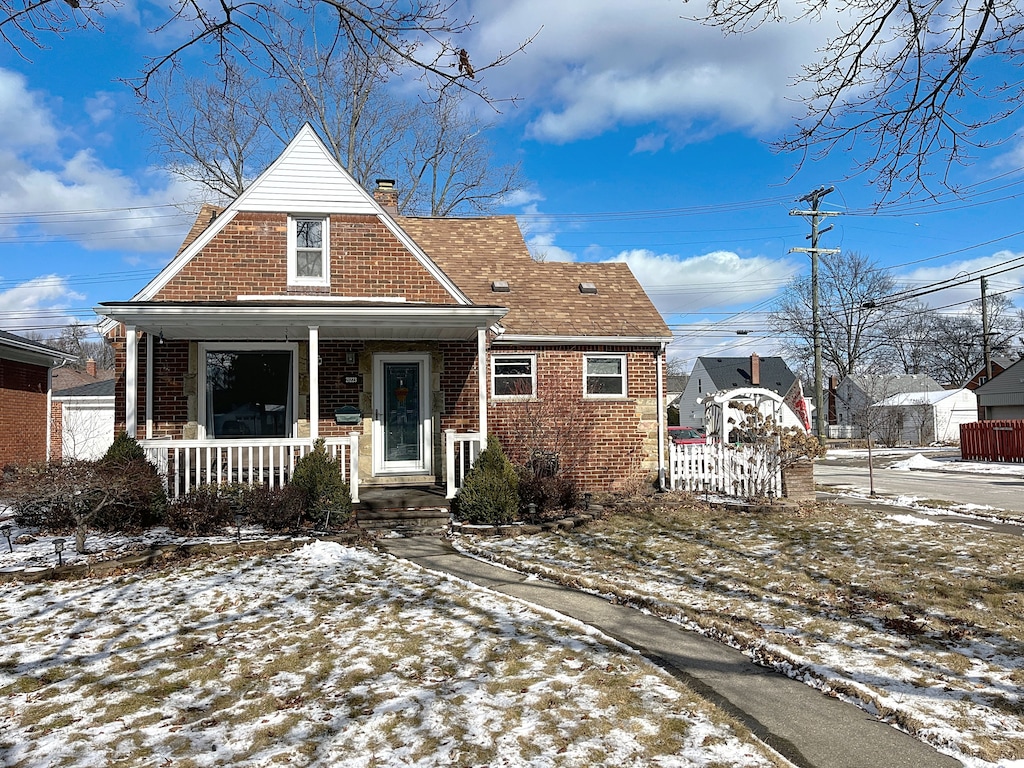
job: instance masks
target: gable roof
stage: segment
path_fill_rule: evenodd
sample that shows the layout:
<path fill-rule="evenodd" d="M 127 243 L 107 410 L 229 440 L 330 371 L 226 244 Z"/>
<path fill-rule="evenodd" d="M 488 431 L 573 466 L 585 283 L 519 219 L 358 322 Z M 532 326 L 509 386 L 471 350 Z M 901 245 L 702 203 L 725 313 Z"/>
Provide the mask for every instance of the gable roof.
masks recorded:
<path fill-rule="evenodd" d="M 932 390 L 915 392 L 915 391 L 897 393 L 889 396 L 873 404 L 873 407 L 928 405 L 934 405 L 948 398 L 958 397 L 960 393 L 971 391 L 961 388 L 949 390 L 944 389 L 936 391 Z"/>
<path fill-rule="evenodd" d="M 886 397 L 901 393 L 946 391 L 944 387 L 926 374 L 904 374 L 900 375 L 884 374 L 849 374 L 844 380 L 855 386 L 865 395 Z"/>
<path fill-rule="evenodd" d="M 1012 404 L 1007 402 L 992 402 L 991 397 L 1004 397 L 1012 395 L 1024 395 L 1024 359 L 1021 359 L 1006 368 L 1001 372 L 974 390 L 979 399 L 988 398 L 989 402 L 983 403 L 987 405 L 1002 404 Z"/>
<path fill-rule="evenodd" d="M 39 366 L 52 367 L 59 363 L 70 362 L 77 359 L 77 356 L 63 352 L 48 346 L 5 331 L 0 330 L 0 358 L 13 360 Z"/>
<path fill-rule="evenodd" d="M 375 216 L 424 267 L 460 305 L 468 305 L 470 301 L 378 203 L 336 160 L 310 125 L 306 122 L 274 162 L 233 201 L 223 209 L 205 204 L 176 257 L 134 297 L 132 301 L 150 300 L 241 211 L 286 212 L 313 214 L 362 214 Z"/>
<path fill-rule="evenodd" d="M 711 379 L 713 387 L 705 387 L 704 391 L 733 389 L 752 386 L 751 379 L 751 357 L 698 357 L 695 367 L 699 364 Z M 760 386 L 784 396 L 796 380 L 795 376 L 781 357 L 759 357 Z"/>
<path fill-rule="evenodd" d="M 113 394 L 116 377 L 116 371 L 109 369 L 97 369 L 95 377 L 85 371 L 69 366 L 53 370 L 52 387 L 54 395 L 62 395 L 71 394 L 82 388 L 91 387 L 101 384 L 110 388 L 109 394 Z M 99 391 L 94 394 L 106 394 L 104 391 Z"/>
<path fill-rule="evenodd" d="M 510 309 L 501 322 L 505 330 L 504 339 L 510 341 L 540 341 L 539 337 L 570 337 L 574 339 L 671 339 L 671 332 L 627 265 L 623 263 L 537 262 L 531 257 L 514 215 L 470 218 L 399 217 L 397 221 L 470 299 L 479 304 L 500 304 Z M 508 291 L 495 292 L 491 286 L 496 280 L 507 283 Z M 583 293 L 579 287 L 591 282 L 597 293 Z"/>

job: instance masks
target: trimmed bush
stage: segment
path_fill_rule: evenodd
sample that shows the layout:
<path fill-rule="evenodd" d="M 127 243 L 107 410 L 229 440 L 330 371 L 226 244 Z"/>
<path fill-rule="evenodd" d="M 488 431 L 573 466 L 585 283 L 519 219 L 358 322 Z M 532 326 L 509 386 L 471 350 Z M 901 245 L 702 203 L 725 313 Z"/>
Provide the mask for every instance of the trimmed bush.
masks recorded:
<path fill-rule="evenodd" d="M 249 520 L 254 524 L 261 525 L 267 530 L 278 531 L 290 530 L 298 527 L 306 506 L 306 492 L 291 485 L 275 488 L 258 485 L 247 489 L 244 495 L 245 505 Z"/>
<path fill-rule="evenodd" d="M 338 525 L 348 521 L 351 514 L 352 504 L 349 485 L 343 480 L 340 465 L 328 456 L 324 439 L 320 438 L 314 443 L 314 450 L 299 459 L 296 463 L 289 485 L 305 493 L 305 515 L 316 529 L 324 529 L 331 523 Z"/>
<path fill-rule="evenodd" d="M 473 524 L 497 525 L 510 523 L 517 519 L 519 509 L 518 478 L 515 470 L 505 454 L 500 443 L 492 434 L 488 439 L 487 447 L 479 456 L 473 467 L 466 476 L 463 484 L 455 498 L 453 506 L 456 519 Z"/>
<path fill-rule="evenodd" d="M 215 485 L 204 485 L 175 500 L 169 505 L 167 513 L 167 526 L 175 533 L 190 536 L 201 536 L 224 533 L 234 522 L 235 508 L 231 496 Z"/>
<path fill-rule="evenodd" d="M 532 503 L 536 505 L 536 517 L 529 522 L 537 522 L 563 510 L 571 510 L 580 506 L 581 497 L 577 482 L 560 474 L 551 475 L 537 474 L 531 466 L 519 469 L 519 494 L 524 510 Z"/>
<path fill-rule="evenodd" d="M 99 530 L 129 533 L 135 533 L 163 522 L 167 508 L 167 501 L 163 483 L 154 466 L 144 458 L 110 460 L 104 459 L 99 462 L 102 473 L 122 487 L 116 497 L 109 505 L 102 508 L 92 520 L 92 526 Z"/>
<path fill-rule="evenodd" d="M 102 462 L 114 462 L 118 463 L 140 461 L 144 461 L 146 457 L 145 451 L 135 438 L 131 437 L 125 432 L 121 431 L 116 437 L 102 458 Z"/>

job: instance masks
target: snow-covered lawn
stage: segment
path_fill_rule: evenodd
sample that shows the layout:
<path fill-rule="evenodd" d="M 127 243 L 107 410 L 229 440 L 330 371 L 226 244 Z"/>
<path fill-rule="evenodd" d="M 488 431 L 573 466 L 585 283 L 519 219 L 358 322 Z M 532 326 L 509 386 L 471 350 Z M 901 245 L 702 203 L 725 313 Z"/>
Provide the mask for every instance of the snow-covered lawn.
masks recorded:
<path fill-rule="evenodd" d="M 573 621 L 475 586 L 428 572 L 370 549 L 318 541 L 284 554 L 201 559 L 104 578 L 0 585 L 0 764 L 7 766 L 313 766 L 769 766 L 783 763 L 745 731 L 674 678 L 631 651 Z"/>
<path fill-rule="evenodd" d="M 852 700 L 972 766 L 1024 766 L 1024 554 L 1019 537 L 896 514 L 857 510 L 838 505 L 813 511 L 748 514 L 714 510 L 681 495 L 667 494 L 575 531 L 505 539 L 460 537 L 458 544 L 463 550 L 525 570 L 620 598 L 744 649 L 753 657 L 817 686 Z"/>

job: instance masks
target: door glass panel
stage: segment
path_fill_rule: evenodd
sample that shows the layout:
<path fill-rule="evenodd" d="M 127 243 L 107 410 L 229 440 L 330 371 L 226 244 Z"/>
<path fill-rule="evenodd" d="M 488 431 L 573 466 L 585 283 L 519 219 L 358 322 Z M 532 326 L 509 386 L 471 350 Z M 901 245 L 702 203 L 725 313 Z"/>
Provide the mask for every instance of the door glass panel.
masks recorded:
<path fill-rule="evenodd" d="M 420 428 L 421 415 L 420 410 L 421 403 L 420 390 L 420 363 L 415 362 L 407 363 L 384 363 L 384 399 L 385 409 L 384 440 L 384 457 L 386 462 L 417 462 L 421 460 Z"/>

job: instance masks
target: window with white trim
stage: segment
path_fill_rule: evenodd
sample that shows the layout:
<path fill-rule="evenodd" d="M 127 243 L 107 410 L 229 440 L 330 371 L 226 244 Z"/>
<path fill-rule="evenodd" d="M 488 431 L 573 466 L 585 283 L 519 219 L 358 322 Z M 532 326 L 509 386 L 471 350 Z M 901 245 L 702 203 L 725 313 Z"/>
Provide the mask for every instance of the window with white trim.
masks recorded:
<path fill-rule="evenodd" d="M 491 357 L 492 388 L 493 398 L 521 398 L 536 397 L 536 356 L 531 354 L 524 355 L 502 354 L 496 354 Z"/>
<path fill-rule="evenodd" d="M 304 216 L 293 216 L 288 219 L 288 285 L 309 286 L 329 286 L 329 221 L 328 217 Z"/>
<path fill-rule="evenodd" d="M 586 354 L 583 361 L 584 396 L 598 398 L 602 397 L 613 398 L 621 398 L 627 396 L 626 375 L 626 355 L 592 354 Z"/>
<path fill-rule="evenodd" d="M 235 343 L 206 343 L 199 346 L 201 360 L 199 400 L 201 419 L 207 438 L 254 438 L 293 437 L 294 424 L 296 380 L 294 344 L 278 345 L 262 343 L 241 344 Z"/>

